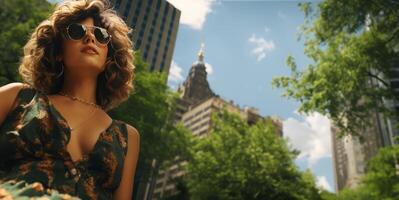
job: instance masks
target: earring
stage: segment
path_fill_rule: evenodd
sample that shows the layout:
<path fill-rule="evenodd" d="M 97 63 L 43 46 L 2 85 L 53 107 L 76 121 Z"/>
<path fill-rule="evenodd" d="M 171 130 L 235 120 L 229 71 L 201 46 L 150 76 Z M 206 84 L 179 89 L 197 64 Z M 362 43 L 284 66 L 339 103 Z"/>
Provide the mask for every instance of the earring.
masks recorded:
<path fill-rule="evenodd" d="M 61 63 L 61 71 L 56 77 L 57 79 L 61 77 L 64 72 L 64 66 L 62 61 Z"/>

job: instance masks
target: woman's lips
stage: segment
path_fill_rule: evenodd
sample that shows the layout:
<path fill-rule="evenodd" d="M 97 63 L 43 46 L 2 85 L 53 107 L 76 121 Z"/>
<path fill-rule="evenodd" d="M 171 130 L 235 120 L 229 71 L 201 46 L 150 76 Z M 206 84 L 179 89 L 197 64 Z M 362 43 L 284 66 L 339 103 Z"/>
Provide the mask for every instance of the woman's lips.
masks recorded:
<path fill-rule="evenodd" d="M 89 46 L 84 46 L 86 47 L 82 48 L 81 52 L 88 54 L 94 54 L 92 55 L 97 54 L 98 54 L 97 50 L 93 47 Z"/>
<path fill-rule="evenodd" d="M 86 49 L 82 51 L 83 53 L 90 54 L 94 55 L 98 53 L 91 49 Z"/>

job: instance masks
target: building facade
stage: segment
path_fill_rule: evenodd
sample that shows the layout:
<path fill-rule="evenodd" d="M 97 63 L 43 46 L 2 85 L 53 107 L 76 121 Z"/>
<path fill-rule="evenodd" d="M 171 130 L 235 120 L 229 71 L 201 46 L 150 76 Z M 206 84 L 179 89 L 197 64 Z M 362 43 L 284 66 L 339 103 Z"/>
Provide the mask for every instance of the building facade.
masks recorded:
<path fill-rule="evenodd" d="M 166 73 L 168 76 L 174 50 L 181 12 L 171 4 L 164 0 L 111 0 L 115 9 L 118 13 L 133 30 L 131 37 L 134 46 L 134 50 L 139 50 L 144 61 L 149 64 L 149 71 L 158 71 Z"/>
<path fill-rule="evenodd" d="M 230 112 L 236 113 L 248 122 L 248 124 L 253 124 L 258 120 L 263 119 L 272 121 L 276 127 L 278 136 L 282 136 L 282 121 L 276 117 L 262 117 L 259 113 L 257 109 L 249 107 L 241 108 L 232 101 L 227 101 L 221 98 L 212 91 L 207 80 L 207 74 L 204 59 L 204 47 L 203 44 L 198 55 L 198 60 L 191 67 L 188 77 L 179 89 L 181 93 L 181 98 L 179 101 L 179 107 L 176 112 L 175 119 L 178 122 L 182 122 L 184 126 L 192 132 L 196 136 L 201 138 L 206 136 L 210 133 L 212 126 L 212 122 L 211 117 L 213 113 L 219 113 L 224 109 Z M 161 199 L 175 194 L 178 192 L 176 188 L 176 183 L 179 178 L 185 175 L 185 171 L 180 168 L 188 163 L 187 162 L 178 158 L 176 158 L 169 167 L 159 170 L 153 189 L 152 199 Z"/>
<path fill-rule="evenodd" d="M 338 192 L 345 188 L 356 188 L 359 184 L 363 175 L 365 174 L 368 161 L 377 154 L 379 149 L 389 145 L 386 140 L 387 130 L 388 127 L 386 121 L 382 123 L 380 113 L 371 113 L 370 115 L 371 125 L 365 129 L 359 131 L 361 138 L 350 135 L 340 136 L 339 130 L 336 126 L 332 125 L 331 130 L 332 148 L 335 182 L 335 188 Z"/>

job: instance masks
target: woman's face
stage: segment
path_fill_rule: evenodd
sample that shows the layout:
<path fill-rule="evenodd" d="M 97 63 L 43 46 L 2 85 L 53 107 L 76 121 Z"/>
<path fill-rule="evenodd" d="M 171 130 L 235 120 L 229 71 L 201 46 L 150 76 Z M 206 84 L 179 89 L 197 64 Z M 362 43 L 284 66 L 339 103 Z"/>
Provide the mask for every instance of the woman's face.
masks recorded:
<path fill-rule="evenodd" d="M 87 26 L 86 34 L 82 38 L 78 40 L 66 39 L 63 42 L 63 53 L 61 57 L 67 72 L 71 74 L 77 75 L 92 76 L 90 75 L 96 76 L 104 70 L 107 57 L 108 49 L 107 45 L 101 44 L 96 40 L 94 33 L 94 28 L 89 28 L 94 26 L 93 18 L 90 17 L 78 23 Z"/>

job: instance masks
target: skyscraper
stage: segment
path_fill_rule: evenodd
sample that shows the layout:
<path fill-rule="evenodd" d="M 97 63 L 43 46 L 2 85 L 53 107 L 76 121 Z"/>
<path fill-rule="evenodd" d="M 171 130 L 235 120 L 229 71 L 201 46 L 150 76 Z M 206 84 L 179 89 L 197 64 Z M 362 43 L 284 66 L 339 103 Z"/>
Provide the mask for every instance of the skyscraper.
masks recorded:
<path fill-rule="evenodd" d="M 114 8 L 125 21 L 133 30 L 132 36 L 132 40 L 134 44 L 134 49 L 140 51 L 143 59 L 145 61 L 150 65 L 149 67 L 150 71 L 160 71 L 168 74 L 174 50 L 175 42 L 177 34 L 181 12 L 171 4 L 164 0 L 112 0 Z"/>
<path fill-rule="evenodd" d="M 331 128 L 332 138 L 332 152 L 334 169 L 335 183 L 335 188 L 337 192 L 345 188 L 355 188 L 359 185 L 362 176 L 366 173 L 366 169 L 368 161 L 377 154 L 379 149 L 387 145 L 384 139 L 386 132 L 384 123 L 381 123 L 378 113 L 374 112 L 370 112 L 370 126 L 358 131 L 362 138 L 350 135 L 339 137 L 340 132 L 333 122 Z"/>

